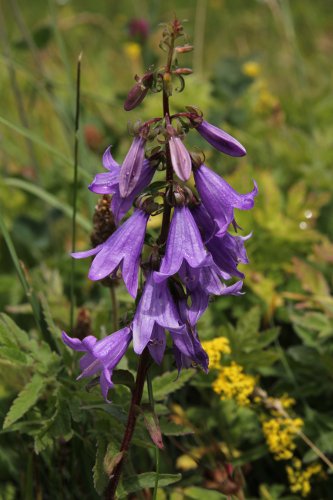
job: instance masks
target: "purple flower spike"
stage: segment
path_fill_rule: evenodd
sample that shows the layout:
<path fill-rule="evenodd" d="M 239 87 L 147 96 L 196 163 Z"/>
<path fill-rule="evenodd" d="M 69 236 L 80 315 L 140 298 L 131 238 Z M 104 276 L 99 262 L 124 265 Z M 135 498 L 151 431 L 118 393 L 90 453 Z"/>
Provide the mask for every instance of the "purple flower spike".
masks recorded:
<path fill-rule="evenodd" d="M 258 192 L 257 184 L 254 181 L 254 189 L 250 192 L 246 194 L 240 194 L 236 191 L 220 176 L 204 165 L 201 165 L 194 173 L 195 180 L 197 189 L 201 198 L 202 202 L 210 215 L 216 223 L 218 227 L 218 236 L 225 234 L 230 224 L 234 218 L 234 207 L 245 211 L 254 207 L 254 199 Z"/>
<path fill-rule="evenodd" d="M 97 247 L 88 251 L 73 253 L 72 256 L 78 259 L 96 255 L 90 268 L 88 276 L 91 280 L 99 280 L 117 272 L 117 268 L 121 267 L 123 278 L 129 293 L 135 298 L 138 286 L 138 274 L 141 255 L 147 223 L 149 215 L 141 210 L 135 210 L 132 216 L 121 226 L 103 243 Z"/>
<path fill-rule="evenodd" d="M 180 138 L 176 136 L 171 136 L 169 140 L 170 152 L 172 165 L 175 172 L 178 177 L 183 181 L 187 181 L 190 177 L 192 169 L 191 157 L 188 151 Z"/>
<path fill-rule="evenodd" d="M 133 342 L 134 350 L 137 354 L 141 354 L 148 342 L 154 339 L 153 330 L 156 324 L 163 328 L 179 330 L 183 325 L 177 308 L 169 290 L 167 281 L 158 284 L 154 282 L 152 273 L 150 274 L 145 284 L 144 290 L 136 311 L 133 323 Z"/>
<path fill-rule="evenodd" d="M 149 160 L 144 160 L 140 177 L 136 186 L 132 192 L 128 197 L 124 198 L 121 197 L 118 184 L 111 201 L 111 210 L 115 218 L 117 225 L 131 207 L 136 196 L 142 192 L 150 183 L 155 173 L 156 168 L 151 166 Z"/>
<path fill-rule="evenodd" d="M 128 326 L 98 341 L 94 336 L 87 336 L 82 341 L 76 338 L 72 338 L 62 331 L 62 337 L 65 344 L 75 351 L 86 352 L 80 361 L 80 365 L 82 372 L 78 378 L 90 377 L 100 372 L 100 382 L 102 394 L 105 400 L 108 401 L 107 396 L 109 389 L 113 387 L 112 379 L 112 372 L 124 355 L 132 338 L 131 330 Z"/>
<path fill-rule="evenodd" d="M 213 125 L 203 120 L 202 122 L 196 129 L 199 133 L 205 140 L 219 151 L 234 157 L 240 157 L 246 155 L 246 149 L 234 138 L 230 135 L 224 131 Z"/>
<path fill-rule="evenodd" d="M 189 209 L 185 206 L 175 207 L 173 216 L 170 227 L 166 248 L 166 252 L 161 264 L 160 271 L 154 273 L 154 278 L 156 282 L 160 282 L 177 273 L 185 260 L 191 268 L 197 268 L 207 266 L 212 263 L 212 259 L 205 249 L 198 229 Z"/>
<path fill-rule="evenodd" d="M 135 137 L 129 150 L 121 166 L 119 178 L 119 190 L 121 197 L 125 198 L 129 196 L 133 191 L 137 185 L 138 181 L 140 177 L 143 165 L 145 152 L 144 147 L 147 140 L 140 135 Z"/>

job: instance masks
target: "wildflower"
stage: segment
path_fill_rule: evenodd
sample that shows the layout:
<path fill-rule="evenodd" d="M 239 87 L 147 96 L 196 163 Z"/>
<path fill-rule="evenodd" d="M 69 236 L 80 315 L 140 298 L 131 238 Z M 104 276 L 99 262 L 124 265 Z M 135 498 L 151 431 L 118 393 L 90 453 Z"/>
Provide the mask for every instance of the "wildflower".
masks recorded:
<path fill-rule="evenodd" d="M 212 264 L 212 258 L 207 252 L 204 246 L 198 229 L 188 207 L 184 206 L 175 206 L 174 213 L 171 223 L 166 248 L 166 252 L 161 264 L 159 272 L 154 272 L 154 278 L 156 282 L 160 282 L 177 273 L 184 261 L 192 268 L 198 268 L 207 266 Z"/>
<path fill-rule="evenodd" d="M 224 179 L 203 164 L 199 168 L 195 170 L 194 175 L 197 189 L 202 200 L 202 202 L 207 211 L 218 226 L 218 231 L 216 235 L 220 236 L 225 234 L 230 224 L 234 219 L 234 207 L 245 211 L 254 207 L 254 199 L 258 192 L 256 183 L 254 181 L 254 189 L 250 192 L 246 194 L 240 194 L 233 189 Z"/>
<path fill-rule="evenodd" d="M 133 342 L 134 350 L 137 354 L 141 354 L 143 350 L 149 342 L 154 340 L 153 333 L 154 326 L 157 325 L 163 328 L 179 330 L 183 325 L 178 310 L 170 292 L 167 281 L 155 284 L 152 273 L 147 278 L 144 288 L 143 293 L 136 311 L 133 322 Z M 156 352 L 157 346 L 156 344 L 155 356 L 159 356 Z M 161 333 L 156 331 L 155 334 L 159 335 Z M 160 351 L 163 349 L 160 346 Z"/>
<path fill-rule="evenodd" d="M 213 125 L 204 120 L 203 119 L 199 126 L 196 127 L 196 129 L 199 133 L 205 140 L 219 151 L 234 157 L 238 157 L 246 155 L 246 149 L 234 138 L 230 135 L 224 131 Z"/>
<path fill-rule="evenodd" d="M 179 275 L 189 291 L 194 291 L 198 286 L 202 293 L 217 295 L 226 295 L 228 294 L 239 295 L 243 284 L 241 281 L 231 286 L 227 286 L 223 283 L 221 283 L 221 272 L 217 266 L 213 264 L 210 266 L 199 268 L 192 268 L 186 263 L 184 261 L 179 271 Z"/>
<path fill-rule="evenodd" d="M 146 141 L 142 134 L 135 137 L 129 150 L 121 166 L 119 178 L 119 190 L 121 197 L 125 198 L 131 194 L 137 185 L 138 181 L 140 177 L 143 165 L 145 152 L 144 148 Z"/>
<path fill-rule="evenodd" d="M 229 399 L 233 399 L 241 406 L 247 406 L 250 402 L 249 397 L 254 390 L 256 381 L 254 377 L 243 373 L 243 367 L 233 362 L 232 362 L 230 366 L 225 366 L 221 368 L 217 378 L 213 383 L 213 390 L 220 395 L 222 400 Z"/>
<path fill-rule="evenodd" d="M 290 489 L 292 493 L 300 493 L 302 497 L 307 497 L 311 492 L 311 478 L 315 475 L 322 474 L 322 467 L 320 463 L 310 465 L 302 470 L 302 462 L 298 459 L 294 459 L 292 462 L 292 466 L 288 465 L 286 468 L 288 479 L 290 485 Z"/>
<path fill-rule="evenodd" d="M 220 362 L 222 354 L 230 354 L 231 352 L 229 341 L 226 337 L 219 337 L 214 339 L 203 342 L 202 345 L 206 352 L 209 358 L 209 367 L 213 369 L 220 368 Z"/>
<path fill-rule="evenodd" d="M 171 329 L 170 332 L 173 342 L 173 347 L 176 364 L 179 372 L 184 368 L 189 368 L 194 363 L 202 367 L 205 372 L 208 372 L 208 357 L 199 340 L 196 329 L 187 325 L 181 330 L 176 331 Z"/>
<path fill-rule="evenodd" d="M 85 352 L 85 354 L 80 361 L 80 365 L 82 372 L 78 378 L 90 377 L 95 375 L 100 372 L 100 384 L 103 397 L 107 401 L 108 390 L 113 387 L 112 378 L 112 372 L 124 355 L 132 338 L 130 327 L 126 327 L 106 337 L 101 340 L 97 340 L 94 336 L 87 336 L 82 341 L 76 338 L 72 338 L 62 331 L 62 337 L 65 344 L 76 351 Z"/>
<path fill-rule="evenodd" d="M 108 238 L 105 242 L 90 250 L 86 251 L 73 253 L 72 256 L 77 259 L 84 258 L 96 255 L 92 263 L 88 276 L 92 280 L 100 280 L 111 274 L 115 274 L 119 267 L 121 268 L 124 281 L 129 293 L 135 298 L 138 286 L 138 274 L 140 261 L 140 257 L 144 241 L 145 232 L 149 214 L 142 210 L 136 209 L 131 217 Z"/>
<path fill-rule="evenodd" d="M 303 421 L 299 418 L 287 418 L 278 416 L 263 422 L 262 426 L 264 435 L 269 449 L 276 460 L 288 460 L 292 458 L 293 452 L 296 447 L 294 440 L 295 436 L 297 436 L 298 432 L 303 426 Z"/>
<path fill-rule="evenodd" d="M 128 26 L 129 34 L 132 38 L 137 38 L 142 42 L 144 42 L 147 38 L 149 34 L 150 28 L 149 21 L 144 18 L 132 18 L 130 21 Z"/>
<path fill-rule="evenodd" d="M 261 72 L 261 66 L 258 62 L 254 61 L 248 61 L 242 65 L 242 70 L 243 74 L 251 78 L 255 78 L 259 76 Z"/>
<path fill-rule="evenodd" d="M 155 173 L 156 168 L 152 166 L 149 160 L 144 160 L 140 177 L 136 186 L 130 194 L 126 198 L 121 197 L 119 189 L 119 184 L 120 166 L 113 158 L 109 147 L 104 154 L 103 159 L 103 166 L 111 171 L 102 173 L 96 175 L 93 181 L 89 186 L 89 189 L 93 192 L 99 194 L 112 194 L 111 210 L 115 218 L 116 223 L 118 224 L 122 218 L 128 211 L 132 205 L 137 195 L 140 194 L 151 181 Z"/>
<path fill-rule="evenodd" d="M 190 177 L 192 169 L 191 157 L 185 146 L 180 138 L 174 135 L 169 138 L 169 145 L 170 149 L 171 161 L 173 168 L 177 176 L 183 181 L 187 181 Z"/>
<path fill-rule="evenodd" d="M 152 333 L 149 341 L 147 346 L 151 356 L 157 364 L 161 364 L 163 358 L 166 345 L 166 337 L 165 333 L 164 328 L 155 323 L 153 327 Z"/>

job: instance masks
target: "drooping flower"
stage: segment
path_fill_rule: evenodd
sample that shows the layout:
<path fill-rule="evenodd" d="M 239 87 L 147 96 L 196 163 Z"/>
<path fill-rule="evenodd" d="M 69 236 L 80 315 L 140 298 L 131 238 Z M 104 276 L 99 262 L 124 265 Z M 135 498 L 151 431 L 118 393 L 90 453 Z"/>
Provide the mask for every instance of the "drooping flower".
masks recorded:
<path fill-rule="evenodd" d="M 244 274 L 237 269 L 239 263 L 248 264 L 248 259 L 245 247 L 244 242 L 252 236 L 250 234 L 244 237 L 227 233 L 221 236 L 216 236 L 216 225 L 209 215 L 203 204 L 202 203 L 191 208 L 191 212 L 200 230 L 205 242 L 207 248 L 211 254 L 215 263 L 223 273 L 223 277 L 227 279 L 232 276 L 244 278 Z"/>
<path fill-rule="evenodd" d="M 86 251 L 73 253 L 72 256 L 77 259 L 84 258 L 91 256 L 96 255 L 92 263 L 88 276 L 92 280 L 99 280 L 116 273 L 119 267 L 122 269 L 122 276 L 129 293 L 135 298 L 138 286 L 138 275 L 140 260 L 149 214 L 142 210 L 136 209 L 130 218 L 111 235 L 105 242 L 90 250 Z"/>
<path fill-rule="evenodd" d="M 202 367 L 205 372 L 208 372 L 208 367 L 209 359 L 200 342 L 197 333 L 195 329 L 191 330 L 188 326 L 180 331 L 176 331 L 170 330 L 173 343 L 173 348 L 176 364 L 179 372 L 184 368 L 190 368 L 194 363 Z"/>
<path fill-rule="evenodd" d="M 254 181 L 254 189 L 250 192 L 246 194 L 240 194 L 236 191 L 221 177 L 206 166 L 202 164 L 199 168 L 195 170 L 194 175 L 197 189 L 201 198 L 202 202 L 210 215 L 216 223 L 218 227 L 217 235 L 221 235 L 225 234 L 230 224 L 234 219 L 234 209 L 248 210 L 254 207 L 254 199 L 258 192 L 256 183 Z"/>
<path fill-rule="evenodd" d="M 111 171 L 97 174 L 88 188 L 93 192 L 99 194 L 112 194 L 111 210 L 115 218 L 117 225 L 131 207 L 137 195 L 141 193 L 151 181 L 155 173 L 156 167 L 152 166 L 149 160 L 144 160 L 143 162 L 141 174 L 137 184 L 133 191 L 128 196 L 124 198 L 120 195 L 119 186 L 120 165 L 112 157 L 109 147 L 103 155 L 103 166 Z"/>
<path fill-rule="evenodd" d="M 147 345 L 150 354 L 154 360 L 157 364 L 161 364 L 163 359 L 164 354 L 166 345 L 166 337 L 164 328 L 155 323 L 152 332 L 151 337 Z"/>
<path fill-rule="evenodd" d="M 119 178 L 119 190 L 121 197 L 125 198 L 129 196 L 133 191 L 136 187 L 141 174 L 142 169 L 144 160 L 146 138 L 141 134 L 135 137 L 129 150 L 121 166 Z"/>
<path fill-rule="evenodd" d="M 171 135 L 169 141 L 171 161 L 174 170 L 177 176 L 183 181 L 187 181 L 190 177 L 192 169 L 192 164 L 190 155 L 188 151 L 180 138 L 175 135 Z"/>
<path fill-rule="evenodd" d="M 228 286 L 220 280 L 223 276 L 217 265 L 213 264 L 209 266 L 198 268 L 192 268 L 185 263 L 183 263 L 179 271 L 179 274 L 183 282 L 186 286 L 188 290 L 192 292 L 198 288 L 203 293 L 209 295 L 240 295 L 243 283 L 240 281 L 232 285 Z"/>
<path fill-rule="evenodd" d="M 85 354 L 80 361 L 80 365 L 82 372 L 78 378 L 90 377 L 100 373 L 100 384 L 103 397 L 107 401 L 108 390 L 113 387 L 112 378 L 112 372 L 124 355 L 132 338 L 130 327 L 126 327 L 106 337 L 101 340 L 97 340 L 94 336 L 87 336 L 82 341 L 76 338 L 71 338 L 63 331 L 62 337 L 65 344 L 76 351 L 84 352 Z"/>
<path fill-rule="evenodd" d="M 199 133 L 205 140 L 219 151 L 234 157 L 240 157 L 246 155 L 246 149 L 234 138 L 230 135 L 224 131 L 213 125 L 204 120 L 203 120 L 200 125 L 195 128 Z"/>
<path fill-rule="evenodd" d="M 134 317 L 132 329 L 133 331 L 133 344 L 134 350 L 137 354 L 141 354 L 144 349 L 147 345 L 149 341 L 154 339 L 153 332 L 155 325 L 165 328 L 179 330 L 183 325 L 178 310 L 168 287 L 168 283 L 166 280 L 160 283 L 155 283 L 152 272 L 148 277 L 145 284 L 142 296 L 139 303 Z M 160 330 L 154 333 L 160 336 Z"/>
<path fill-rule="evenodd" d="M 161 264 L 159 272 L 154 272 L 154 278 L 156 282 L 160 282 L 177 273 L 185 260 L 191 268 L 198 268 L 208 266 L 212 264 L 212 259 L 205 248 L 199 231 L 188 207 L 186 206 L 177 206 L 174 210 L 166 246 L 166 252 Z"/>

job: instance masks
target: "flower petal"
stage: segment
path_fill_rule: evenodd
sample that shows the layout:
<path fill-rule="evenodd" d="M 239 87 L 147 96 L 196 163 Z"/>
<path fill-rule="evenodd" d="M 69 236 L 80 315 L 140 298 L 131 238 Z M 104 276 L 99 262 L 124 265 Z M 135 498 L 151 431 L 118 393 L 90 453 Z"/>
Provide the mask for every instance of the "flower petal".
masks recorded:
<path fill-rule="evenodd" d="M 222 152 L 231 156 L 238 157 L 246 155 L 246 149 L 234 138 L 230 135 L 224 131 L 213 125 L 204 120 L 202 122 L 196 129 L 203 138 L 214 147 L 221 152 Z"/>

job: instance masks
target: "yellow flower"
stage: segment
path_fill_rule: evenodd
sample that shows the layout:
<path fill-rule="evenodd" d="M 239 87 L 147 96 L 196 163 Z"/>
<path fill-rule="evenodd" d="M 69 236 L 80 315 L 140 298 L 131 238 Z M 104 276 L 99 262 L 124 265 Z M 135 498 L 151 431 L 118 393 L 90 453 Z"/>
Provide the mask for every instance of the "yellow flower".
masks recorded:
<path fill-rule="evenodd" d="M 278 417 L 277 417 L 264 421 L 262 425 L 264 435 L 269 449 L 276 460 L 290 460 L 293 456 L 293 452 L 296 447 L 294 439 L 303 425 L 303 421 L 299 418 L 292 418 Z"/>
<path fill-rule="evenodd" d="M 302 462 L 298 459 L 294 459 L 291 466 L 287 466 L 286 469 L 287 474 L 291 492 L 294 493 L 300 493 L 304 497 L 308 496 L 311 491 L 311 486 L 310 481 L 313 475 L 317 475 L 322 473 L 322 467 L 320 463 L 313 464 L 302 470 Z"/>
<path fill-rule="evenodd" d="M 141 48 L 139 44 L 134 42 L 129 42 L 124 44 L 124 50 L 129 59 L 133 60 L 131 61 L 136 61 L 140 58 L 141 54 Z"/>
<path fill-rule="evenodd" d="M 256 380 L 253 376 L 247 375 L 243 373 L 243 367 L 233 362 L 232 362 L 230 366 L 221 367 L 217 378 L 212 385 L 214 391 L 221 396 L 221 400 L 229 399 L 233 399 L 241 406 L 247 406 L 250 402 L 249 397 L 252 393 L 256 384 Z"/>
<path fill-rule="evenodd" d="M 242 70 L 245 75 L 251 77 L 251 78 L 255 78 L 259 76 L 261 73 L 261 66 L 258 62 L 254 61 L 248 61 L 242 65 Z"/>
<path fill-rule="evenodd" d="M 231 352 L 229 341 L 226 337 L 221 337 L 208 341 L 202 342 L 202 345 L 206 352 L 209 358 L 209 368 L 219 368 L 220 364 L 221 354 L 230 354 Z"/>

